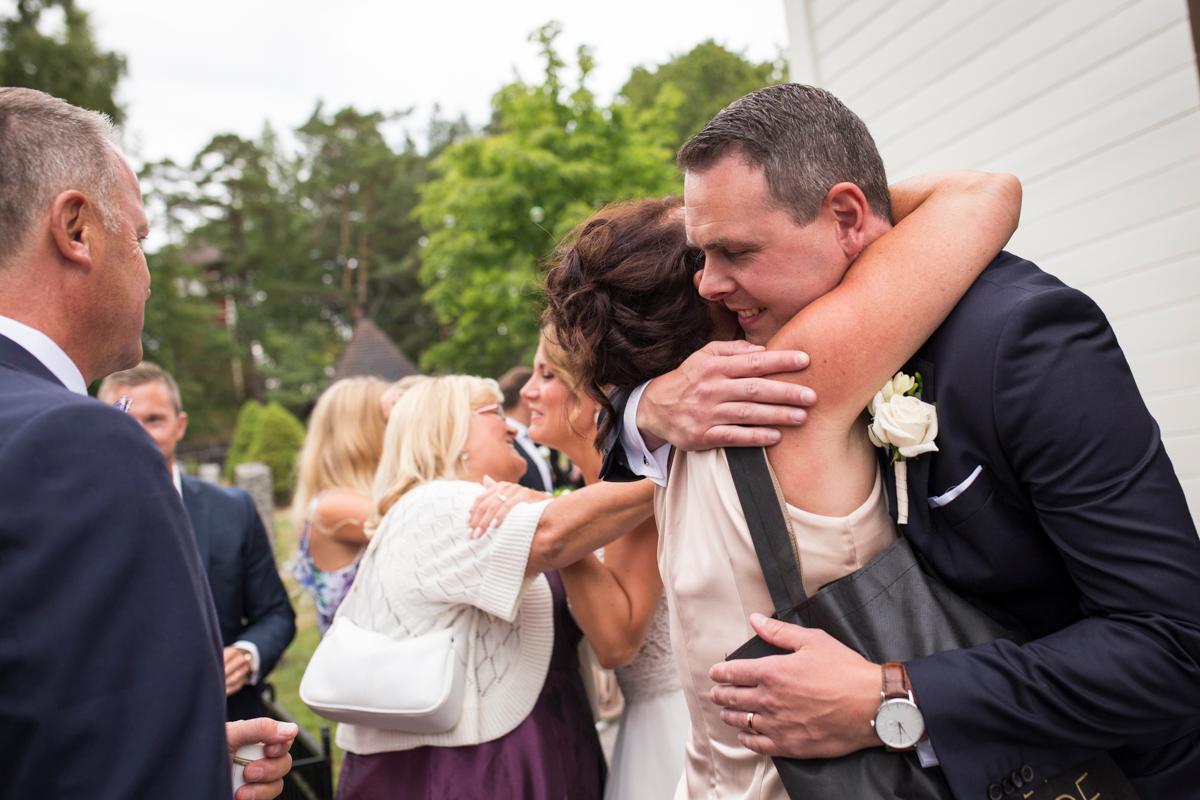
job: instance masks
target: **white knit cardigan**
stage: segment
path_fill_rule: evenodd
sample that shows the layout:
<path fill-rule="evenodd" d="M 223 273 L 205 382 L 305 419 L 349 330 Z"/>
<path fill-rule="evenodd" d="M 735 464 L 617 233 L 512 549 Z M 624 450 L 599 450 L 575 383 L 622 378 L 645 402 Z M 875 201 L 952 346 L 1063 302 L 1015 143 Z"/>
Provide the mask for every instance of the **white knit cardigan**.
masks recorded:
<path fill-rule="evenodd" d="M 466 635 L 475 621 L 475 637 L 469 641 L 462 717 L 454 728 L 441 734 L 415 734 L 340 723 L 335 740 L 343 750 L 359 754 L 404 750 L 422 746 L 465 746 L 493 740 L 511 731 L 530 714 L 545 682 L 554 639 L 552 594 L 544 575 L 526 578 L 525 573 L 534 532 L 548 501 L 515 506 L 502 525 L 477 540 L 468 537 L 468 512 L 482 485 L 463 481 L 433 481 L 407 492 L 383 518 L 347 597 L 337 612 L 363 627 L 401 640 L 451 626 Z"/>

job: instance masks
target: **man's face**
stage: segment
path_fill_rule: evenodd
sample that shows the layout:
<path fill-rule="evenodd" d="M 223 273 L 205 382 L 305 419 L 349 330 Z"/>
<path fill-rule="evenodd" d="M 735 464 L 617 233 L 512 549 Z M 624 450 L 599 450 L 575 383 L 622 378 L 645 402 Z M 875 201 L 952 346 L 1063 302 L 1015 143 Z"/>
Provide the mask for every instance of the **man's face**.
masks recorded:
<path fill-rule="evenodd" d="M 730 154 L 703 172 L 688 172 L 685 176 L 685 226 L 689 242 L 704 251 L 705 263 L 698 287 L 703 298 L 719 303 L 735 313 L 748 341 L 763 345 L 802 308 L 838 285 L 850 263 L 838 243 L 836 221 L 825 207 L 813 222 L 799 226 L 788 212 L 772 204 L 763 170 L 747 164 L 738 154 Z"/>
<path fill-rule="evenodd" d="M 142 206 L 140 187 L 133 172 L 114 150 L 113 157 L 120 160 L 121 177 L 106 206 L 106 224 L 98 231 L 93 256 L 97 271 L 97 303 L 104 302 L 96 310 L 96 331 L 104 331 L 112 340 L 105 343 L 112 360 L 107 372 L 129 368 L 137 364 L 142 356 L 141 333 L 144 322 L 145 304 L 150 294 L 150 276 L 141 243 L 149 233 L 148 222 Z"/>
<path fill-rule="evenodd" d="M 121 387 L 116 390 L 116 396 L 102 398 L 107 402 L 114 402 L 122 395 L 129 397 L 131 401 L 128 413 L 146 430 L 167 459 L 169 466 L 173 464 L 177 444 L 185 436 L 187 425 L 187 412 L 176 412 L 170 392 L 165 384 L 156 380 L 136 387 Z"/>

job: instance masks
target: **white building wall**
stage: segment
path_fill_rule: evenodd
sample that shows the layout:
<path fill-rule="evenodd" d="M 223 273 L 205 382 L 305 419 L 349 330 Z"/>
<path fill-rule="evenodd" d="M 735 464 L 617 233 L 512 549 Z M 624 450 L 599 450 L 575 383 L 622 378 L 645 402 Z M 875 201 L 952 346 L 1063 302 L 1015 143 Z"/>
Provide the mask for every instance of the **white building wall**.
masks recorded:
<path fill-rule="evenodd" d="M 1022 225 L 1008 248 L 1091 295 L 1106 312 L 1128 357 L 1140 389 L 1158 422 L 1195 518 L 1200 521 L 1200 251 L 1200 87 L 1187 0 L 785 0 L 793 78 L 828 88 L 863 118 L 874 135 L 892 180 L 929 170 L 966 167 L 1014 172 L 1026 190 Z"/>

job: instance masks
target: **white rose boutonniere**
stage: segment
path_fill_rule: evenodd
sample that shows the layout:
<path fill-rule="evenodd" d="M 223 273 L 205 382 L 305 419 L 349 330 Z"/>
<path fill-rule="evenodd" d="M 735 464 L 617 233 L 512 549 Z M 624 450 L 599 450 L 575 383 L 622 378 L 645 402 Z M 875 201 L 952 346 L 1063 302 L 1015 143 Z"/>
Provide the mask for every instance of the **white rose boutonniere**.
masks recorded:
<path fill-rule="evenodd" d="M 938 449 L 934 441 L 938 433 L 937 415 L 935 406 L 920 399 L 923 383 L 920 373 L 911 376 L 899 371 L 873 398 L 868 409 L 872 418 L 868 426 L 868 436 L 875 446 L 888 449 L 895 467 L 898 524 L 906 524 L 908 517 L 908 504 L 906 460 Z"/>

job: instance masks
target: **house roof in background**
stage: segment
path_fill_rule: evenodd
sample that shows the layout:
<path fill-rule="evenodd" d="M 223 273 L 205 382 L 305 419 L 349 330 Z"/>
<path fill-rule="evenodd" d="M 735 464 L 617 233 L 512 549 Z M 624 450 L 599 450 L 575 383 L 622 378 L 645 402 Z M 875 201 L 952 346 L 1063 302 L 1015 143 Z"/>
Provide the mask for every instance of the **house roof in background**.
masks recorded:
<path fill-rule="evenodd" d="M 352 337 L 337 364 L 332 380 L 365 375 L 375 376 L 389 382 L 420 372 L 410 360 L 373 321 L 364 317 L 355 326 Z"/>

